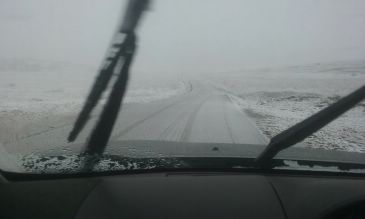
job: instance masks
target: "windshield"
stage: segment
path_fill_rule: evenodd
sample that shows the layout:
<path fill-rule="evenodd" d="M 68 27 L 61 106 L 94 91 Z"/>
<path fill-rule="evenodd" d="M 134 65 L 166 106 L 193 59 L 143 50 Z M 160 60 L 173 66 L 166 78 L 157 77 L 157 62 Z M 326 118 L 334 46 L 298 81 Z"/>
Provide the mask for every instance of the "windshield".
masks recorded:
<path fill-rule="evenodd" d="M 120 114 L 113 120 L 112 131 L 96 165 L 87 171 L 100 171 L 132 169 L 147 169 L 157 167 L 178 168 L 187 164 L 174 158 L 195 158 L 204 163 L 206 158 L 245 159 L 256 158 L 274 136 L 333 103 L 365 84 L 365 32 L 363 27 L 365 23 L 365 2 L 353 0 L 349 1 L 286 1 L 196 0 L 180 1 L 158 0 L 150 1 L 134 31 L 121 30 L 120 26 L 128 10 L 128 1 L 89 1 L 83 0 L 51 1 L 45 0 L 17 1 L 5 0 L 0 3 L 0 23 L 2 30 L 0 43 L 0 170 L 32 173 L 79 172 L 88 147 L 93 140 L 102 136 L 107 127 L 97 128 L 114 87 L 123 73 L 123 59 L 115 59 L 115 67 L 110 75 L 110 82 L 105 84 L 105 89 L 80 132 L 72 138 L 72 132 L 85 104 L 90 103 L 87 98 L 94 84 L 100 84 L 98 74 L 106 69 L 115 54 L 124 57 L 131 54 L 131 65 L 126 69 L 128 85 L 120 108 L 110 107 Z M 286 159 L 284 167 L 303 169 L 297 160 L 344 162 L 365 164 L 365 103 L 361 102 L 337 120 L 280 154 L 279 158 Z M 118 45 L 127 39 L 134 45 L 119 54 Z M 115 86 L 116 95 L 123 88 Z M 336 166 L 331 169 L 337 171 Z"/>

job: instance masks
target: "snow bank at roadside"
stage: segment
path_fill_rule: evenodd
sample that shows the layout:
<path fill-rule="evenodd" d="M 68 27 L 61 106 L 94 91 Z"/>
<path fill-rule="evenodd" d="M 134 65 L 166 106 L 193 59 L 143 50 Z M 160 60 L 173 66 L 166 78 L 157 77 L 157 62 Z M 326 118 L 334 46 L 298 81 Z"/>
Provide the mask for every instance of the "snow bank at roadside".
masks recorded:
<path fill-rule="evenodd" d="M 254 120 L 257 125 L 266 136 L 270 138 L 332 103 L 357 88 L 365 84 L 365 62 L 346 62 L 342 63 L 337 63 L 319 64 L 304 66 L 299 66 L 276 69 L 264 69 L 246 72 L 235 73 L 231 76 L 225 75 L 225 79 L 214 78 L 215 82 L 219 82 L 232 91 L 231 99 L 250 117 Z M 359 152 L 365 152 L 365 103 L 363 102 L 304 141 L 305 145 L 309 147 L 326 149 Z"/>

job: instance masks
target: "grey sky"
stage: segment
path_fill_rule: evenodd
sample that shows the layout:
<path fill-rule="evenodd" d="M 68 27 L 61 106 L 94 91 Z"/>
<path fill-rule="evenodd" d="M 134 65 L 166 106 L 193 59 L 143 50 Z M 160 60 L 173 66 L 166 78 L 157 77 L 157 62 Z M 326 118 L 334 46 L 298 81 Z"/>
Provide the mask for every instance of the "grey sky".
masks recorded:
<path fill-rule="evenodd" d="M 139 47 L 134 69 L 141 72 L 202 72 L 234 70 L 252 67 L 284 65 L 358 59 L 365 59 L 365 1 L 361 0 L 213 0 L 155 0 L 150 10 L 146 15 L 139 30 Z M 99 66 L 117 24 L 125 1 L 110 0 L 0 0 L 0 58 L 30 58 L 80 63 Z"/>

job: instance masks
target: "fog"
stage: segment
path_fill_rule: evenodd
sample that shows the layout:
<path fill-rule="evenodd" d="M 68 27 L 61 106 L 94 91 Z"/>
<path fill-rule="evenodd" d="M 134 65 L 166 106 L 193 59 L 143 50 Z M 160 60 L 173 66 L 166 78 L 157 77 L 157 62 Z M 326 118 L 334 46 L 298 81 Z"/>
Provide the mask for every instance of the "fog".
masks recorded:
<path fill-rule="evenodd" d="M 278 0 L 274 1 L 238 0 L 187 0 L 181 1 L 155 0 L 146 14 L 138 31 L 139 39 L 139 46 L 134 68 L 136 72 L 190 73 L 227 71 L 255 67 L 289 65 L 346 60 L 357 60 L 365 58 L 365 1 L 359 0 Z M 99 66 L 104 56 L 126 2 L 117 0 L 0 0 L 0 7 L 0 58 L 35 59 L 76 63 L 94 66 Z"/>
<path fill-rule="evenodd" d="M 171 0 L 152 0 L 151 6 L 145 14 L 137 30 L 138 46 L 121 112 L 115 123 L 111 141 L 138 140 L 243 144 L 260 144 L 299 122 L 357 88 L 365 84 L 365 0 Z M 0 153 L 0 169 L 11 171 L 21 163 L 27 171 L 46 172 L 47 168 L 77 168 L 75 156 L 46 160 L 37 154 L 51 154 L 78 153 L 83 149 L 67 143 L 67 137 L 81 108 L 121 20 L 127 2 L 119 0 L 0 0 Z M 303 147 L 365 153 L 365 104 L 362 103 L 328 126 L 303 141 Z M 90 118 L 89 122 L 75 143 L 80 146 L 86 142 L 113 85 L 112 81 Z M 111 154 L 118 151 L 125 155 L 120 148 L 111 148 Z M 139 151 L 128 147 L 133 154 Z"/>

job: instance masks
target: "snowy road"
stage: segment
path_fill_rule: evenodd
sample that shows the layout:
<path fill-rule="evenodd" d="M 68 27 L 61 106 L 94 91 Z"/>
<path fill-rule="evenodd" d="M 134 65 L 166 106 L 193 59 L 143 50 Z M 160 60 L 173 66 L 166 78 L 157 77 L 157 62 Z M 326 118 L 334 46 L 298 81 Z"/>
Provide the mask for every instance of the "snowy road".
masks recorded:
<path fill-rule="evenodd" d="M 149 103 L 135 103 L 125 104 L 119 117 L 112 134 L 111 141 L 132 140 L 149 140 L 191 142 L 228 143 L 263 144 L 267 143 L 265 137 L 260 133 L 256 127 L 247 117 L 229 98 L 225 92 L 217 89 L 213 86 L 202 82 L 193 82 L 191 88 L 187 93 L 171 97 L 167 99 L 156 101 Z M 63 124 L 25 136 L 19 135 L 17 140 L 4 145 L 9 152 L 21 151 L 25 154 L 34 152 L 58 150 L 69 145 L 66 141 L 67 136 L 72 126 L 74 118 L 69 118 L 69 120 L 65 120 Z M 82 144 L 91 130 L 95 119 L 91 119 L 88 125 L 81 134 L 76 142 Z M 72 146 L 72 150 L 78 150 L 81 148 L 76 148 Z"/>
<path fill-rule="evenodd" d="M 261 134 L 249 119 L 233 104 L 225 93 L 216 89 L 211 85 L 195 82 L 192 87 L 191 91 L 183 95 L 178 96 L 165 100 L 151 103 L 144 105 L 131 105 L 125 108 L 120 115 L 116 130 L 113 135 L 112 140 L 162 140 L 188 142 L 236 143 L 257 144 L 264 144 L 265 140 Z"/>

